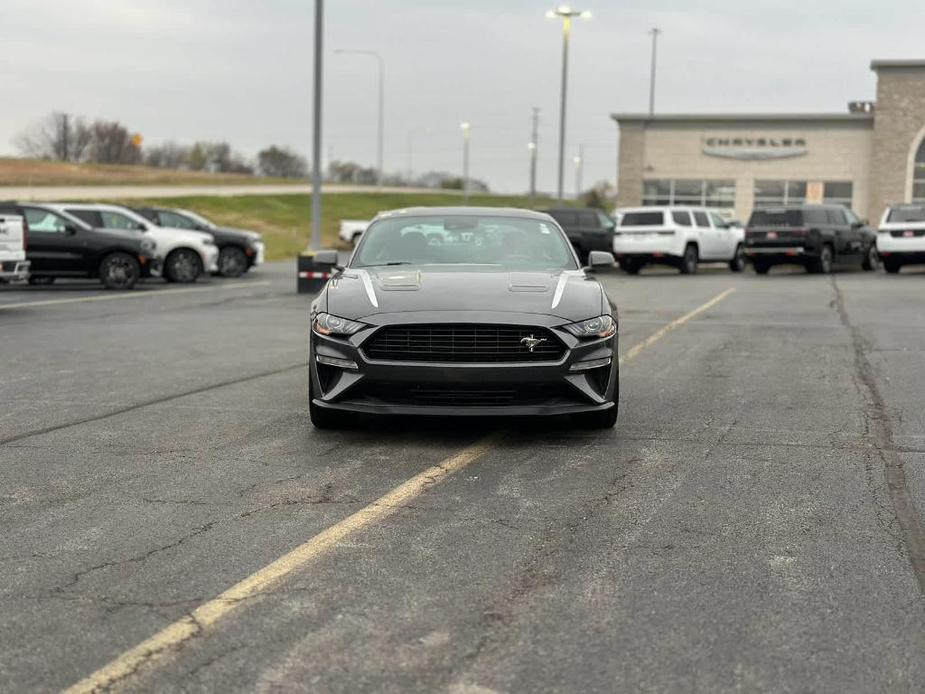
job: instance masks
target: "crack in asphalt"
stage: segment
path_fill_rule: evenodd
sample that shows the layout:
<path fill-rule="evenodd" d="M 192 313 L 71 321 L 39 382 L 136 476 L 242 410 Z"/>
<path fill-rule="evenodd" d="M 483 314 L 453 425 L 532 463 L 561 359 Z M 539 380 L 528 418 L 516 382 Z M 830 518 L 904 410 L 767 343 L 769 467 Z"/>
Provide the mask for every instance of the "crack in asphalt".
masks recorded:
<path fill-rule="evenodd" d="M 272 376 L 307 367 L 308 362 L 302 362 L 297 364 L 232 379 L 200 387 L 179 393 L 160 397 L 119 408 L 109 412 L 58 425 L 51 426 L 21 433 L 5 439 L 0 439 L 0 446 L 2 446 L 33 437 L 85 424 L 103 420 L 140 409 L 225 387 Z"/>
<path fill-rule="evenodd" d="M 217 521 L 209 521 L 170 543 L 156 547 L 140 554 L 124 559 L 107 561 L 73 573 L 71 577 L 66 583 L 51 589 L 52 594 L 59 594 L 64 592 L 76 585 L 86 576 L 99 570 L 125 564 L 142 562 L 154 555 L 181 545 L 194 537 L 208 532 L 216 525 Z"/>
<path fill-rule="evenodd" d="M 893 428 L 886 403 L 878 387 L 876 373 L 867 356 L 870 350 L 870 343 L 852 322 L 848 313 L 843 295 L 833 275 L 831 282 L 835 297 L 833 304 L 845 329 L 849 332 L 854 355 L 856 385 L 866 401 L 866 406 L 863 412 L 866 429 L 872 440 L 874 451 L 881 462 L 886 485 L 901 532 L 901 541 L 905 548 L 905 554 L 914 572 L 921 593 L 925 595 L 925 531 L 909 490 L 903 462 L 899 458 L 894 440 Z M 892 521 L 884 525 L 884 530 L 895 536 L 889 529 L 894 525 Z"/>

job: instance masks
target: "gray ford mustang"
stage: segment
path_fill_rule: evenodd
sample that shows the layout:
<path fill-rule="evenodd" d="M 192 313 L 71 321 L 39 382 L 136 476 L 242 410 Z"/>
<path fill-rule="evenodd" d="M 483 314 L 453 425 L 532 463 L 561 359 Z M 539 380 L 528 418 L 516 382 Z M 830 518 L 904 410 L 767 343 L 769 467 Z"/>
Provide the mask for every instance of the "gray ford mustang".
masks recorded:
<path fill-rule="evenodd" d="M 490 208 L 419 208 L 383 213 L 371 223 L 346 267 L 338 269 L 311 306 L 310 359 L 310 416 L 315 427 L 328 428 L 344 425 L 357 413 L 410 415 L 495 416 L 573 415 L 586 426 L 605 428 L 616 424 L 619 388 L 617 310 L 588 268 L 582 268 L 563 231 L 549 215 L 527 211 Z M 613 265 L 610 253 L 592 252 L 591 266 Z M 336 252 L 323 251 L 315 255 L 316 263 L 336 265 Z"/>

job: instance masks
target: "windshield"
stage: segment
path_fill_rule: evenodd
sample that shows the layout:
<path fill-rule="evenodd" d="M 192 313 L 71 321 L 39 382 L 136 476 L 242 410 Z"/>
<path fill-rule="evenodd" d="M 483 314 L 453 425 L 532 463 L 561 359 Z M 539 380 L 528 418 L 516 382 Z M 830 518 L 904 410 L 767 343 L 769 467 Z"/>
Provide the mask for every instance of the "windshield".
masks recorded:
<path fill-rule="evenodd" d="M 799 227 L 803 225 L 803 211 L 799 209 L 756 209 L 751 216 L 748 225 L 753 226 L 794 227 Z"/>
<path fill-rule="evenodd" d="M 890 210 L 887 220 L 889 222 L 925 222 L 925 206 L 921 207 L 912 207 L 894 208 Z"/>
<path fill-rule="evenodd" d="M 628 212 L 623 215 L 619 222 L 619 227 L 654 226 L 664 225 L 664 213 L 661 211 L 646 211 L 644 212 Z"/>
<path fill-rule="evenodd" d="M 215 224 L 200 215 L 190 211 L 186 210 L 178 210 L 181 214 L 191 219 L 202 226 L 208 228 L 215 228 Z"/>
<path fill-rule="evenodd" d="M 427 217 L 390 217 L 373 223 L 366 232 L 351 263 L 351 267 L 368 267 L 409 264 L 422 265 L 473 264 L 494 265 L 521 270 L 577 269 L 572 252 L 561 231 L 553 223 L 531 218 L 450 215 Z"/>

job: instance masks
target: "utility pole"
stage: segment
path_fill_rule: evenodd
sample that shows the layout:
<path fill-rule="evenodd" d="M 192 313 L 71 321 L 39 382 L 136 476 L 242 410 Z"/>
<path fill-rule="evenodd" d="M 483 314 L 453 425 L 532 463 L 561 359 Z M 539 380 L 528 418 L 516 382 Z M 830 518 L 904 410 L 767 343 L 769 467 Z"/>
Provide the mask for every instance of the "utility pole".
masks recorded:
<path fill-rule="evenodd" d="M 652 35 L 652 50 L 651 57 L 650 80 L 649 109 L 649 115 L 653 117 L 655 110 L 655 96 L 656 78 L 657 56 L 657 44 L 658 36 L 663 32 L 657 28 L 652 28 L 649 33 Z"/>
<path fill-rule="evenodd" d="M 313 96 L 313 138 L 312 157 L 313 161 L 312 182 L 312 219 L 311 248 L 316 251 L 320 249 L 321 241 L 321 210 L 322 202 L 321 198 L 322 176 L 322 93 L 323 61 L 323 0 L 315 0 L 315 18 Z"/>
<path fill-rule="evenodd" d="M 575 173 L 576 177 L 576 199 L 581 197 L 582 189 L 583 165 L 584 161 L 583 150 L 583 144 L 578 145 L 578 153 L 574 160 L 576 169 Z"/>
<path fill-rule="evenodd" d="M 468 205 L 470 193 L 469 160 L 469 147 L 471 126 L 469 122 L 465 122 L 460 125 L 463 133 L 463 177 L 464 199 L 464 205 Z"/>
<path fill-rule="evenodd" d="M 533 203 L 536 195 L 536 180 L 537 168 L 538 146 L 538 133 L 539 115 L 540 109 L 535 106 L 532 110 L 532 134 L 528 147 L 530 154 L 530 202 Z"/>

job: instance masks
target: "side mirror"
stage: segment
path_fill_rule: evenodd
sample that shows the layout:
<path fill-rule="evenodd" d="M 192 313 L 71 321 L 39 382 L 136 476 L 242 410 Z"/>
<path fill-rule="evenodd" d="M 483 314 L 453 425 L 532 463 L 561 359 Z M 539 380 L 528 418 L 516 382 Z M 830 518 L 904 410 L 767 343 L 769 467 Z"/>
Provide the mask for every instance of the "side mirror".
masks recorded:
<path fill-rule="evenodd" d="M 78 230 L 76 226 L 71 224 L 67 224 L 64 230 L 67 235 L 76 235 Z"/>
<path fill-rule="evenodd" d="M 149 230 L 149 225 L 145 223 L 139 223 L 138 229 L 144 232 Z"/>
<path fill-rule="evenodd" d="M 328 266 L 337 269 L 339 260 L 337 250 L 321 250 L 314 253 L 313 258 L 313 262 L 317 265 Z"/>
<path fill-rule="evenodd" d="M 612 253 L 603 251 L 590 251 L 588 258 L 588 265 L 589 269 L 593 270 L 596 268 L 609 267 L 613 267 L 616 261 Z"/>

